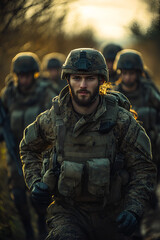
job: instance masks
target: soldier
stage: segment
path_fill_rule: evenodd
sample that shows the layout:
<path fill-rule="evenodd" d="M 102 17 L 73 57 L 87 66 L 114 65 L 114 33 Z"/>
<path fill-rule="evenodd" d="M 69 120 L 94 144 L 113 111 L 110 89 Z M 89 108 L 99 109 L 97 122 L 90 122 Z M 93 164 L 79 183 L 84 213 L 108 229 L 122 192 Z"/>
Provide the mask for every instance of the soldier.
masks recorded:
<path fill-rule="evenodd" d="M 11 73 L 15 75 L 14 78 L 10 79 L 1 93 L 1 100 L 4 108 L 9 118 L 11 131 L 14 137 L 17 155 L 18 155 L 19 151 L 19 144 L 21 139 L 23 135 L 23 131 L 26 126 L 35 120 L 37 115 L 43 111 L 51 107 L 51 99 L 57 95 L 52 91 L 49 84 L 37 80 L 37 77 L 40 70 L 38 57 L 33 53 L 27 52 L 23 52 L 16 55 L 12 60 Z M 21 169 L 17 169 L 18 158 L 15 162 L 11 157 L 9 151 L 7 154 L 7 160 L 9 179 L 9 185 L 11 192 L 12 197 L 19 214 L 25 230 L 27 240 L 34 239 L 34 235 L 31 223 L 29 209 L 27 202 L 26 188 L 23 176 L 19 173 Z M 38 227 L 40 239 L 44 239 L 44 235 L 46 235 L 45 213 L 46 209 L 42 208 L 41 209 L 32 202 L 38 215 Z"/>
<path fill-rule="evenodd" d="M 28 187 L 32 193 L 32 197 L 39 203 L 47 205 L 51 202 L 51 195 L 54 195 L 53 201 L 49 208 L 49 215 L 48 224 L 50 231 L 47 240 L 51 239 L 70 240 L 120 239 L 125 235 L 131 235 L 134 231 L 144 211 L 145 206 L 150 200 L 156 181 L 156 168 L 151 159 L 150 141 L 143 129 L 137 122 L 129 111 L 130 105 L 125 96 L 119 93 L 110 92 L 105 95 L 100 95 L 99 91 L 103 82 L 108 81 L 108 72 L 105 60 L 103 56 L 99 51 L 89 48 L 79 48 L 71 51 L 66 60 L 62 68 L 62 80 L 67 79 L 69 85 L 62 90 L 59 96 L 53 99 L 53 104 L 52 108 L 39 115 L 35 121 L 25 129 L 23 138 L 20 145 L 20 150 L 25 180 Z M 51 159 L 49 168 L 43 177 L 41 177 L 42 152 L 47 149 L 53 149 L 54 153 L 53 158 Z M 122 156 L 125 155 L 125 162 Z"/>
<path fill-rule="evenodd" d="M 105 58 L 107 65 L 109 69 L 109 79 L 112 84 L 113 84 L 117 81 L 119 76 L 118 75 L 116 71 L 114 71 L 113 66 L 114 61 L 116 56 L 118 52 L 122 50 L 122 47 L 120 45 L 114 44 L 107 44 L 102 50 L 102 52 Z"/>
<path fill-rule="evenodd" d="M 49 81 L 51 81 L 53 89 L 57 92 L 57 96 L 59 94 L 62 89 L 66 86 L 67 82 L 66 81 L 62 82 L 60 78 L 61 74 L 62 63 L 63 64 L 65 60 L 65 55 L 61 53 L 53 52 L 54 53 L 50 53 L 44 56 L 42 60 L 42 65 L 41 65 L 44 77 L 49 79 Z M 48 79 L 44 79 L 45 81 Z"/>
<path fill-rule="evenodd" d="M 139 119 L 143 124 L 144 127 L 151 139 L 153 151 L 153 159 L 157 164 L 159 169 L 159 158 L 160 154 L 159 150 L 160 134 L 159 136 L 160 131 L 159 118 L 160 118 L 159 114 L 160 108 L 160 95 L 153 85 L 151 81 L 145 80 L 143 76 L 144 66 L 141 54 L 137 51 L 129 49 L 127 49 L 119 52 L 114 63 L 114 68 L 121 71 L 120 77 L 121 81 L 119 85 L 115 87 L 115 90 L 119 91 L 125 95 L 130 101 L 133 108 L 138 114 Z"/>

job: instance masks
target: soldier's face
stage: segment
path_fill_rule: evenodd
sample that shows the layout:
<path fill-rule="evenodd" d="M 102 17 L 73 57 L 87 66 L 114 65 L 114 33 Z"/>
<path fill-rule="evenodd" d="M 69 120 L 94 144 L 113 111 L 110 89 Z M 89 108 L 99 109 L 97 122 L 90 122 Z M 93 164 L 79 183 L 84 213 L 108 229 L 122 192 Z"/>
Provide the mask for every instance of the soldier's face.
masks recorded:
<path fill-rule="evenodd" d="M 109 70 L 109 73 L 112 73 L 113 71 L 113 61 L 109 60 L 106 60 L 107 65 Z"/>
<path fill-rule="evenodd" d="M 33 77 L 34 79 L 33 73 L 22 73 L 18 74 L 18 82 L 20 90 L 23 91 L 23 92 L 28 90 L 31 86 L 33 82 Z"/>
<path fill-rule="evenodd" d="M 58 79 L 59 77 L 60 79 L 60 73 L 61 71 L 62 70 L 53 68 L 48 70 L 50 78 L 52 81 L 57 81 Z"/>
<path fill-rule="evenodd" d="M 137 80 L 138 76 L 137 72 L 134 70 L 122 70 L 121 76 L 122 80 L 122 84 L 123 84 L 129 88 L 130 87 L 132 87 L 137 84 Z"/>
<path fill-rule="evenodd" d="M 72 74 L 71 76 L 70 74 L 70 79 L 69 84 L 72 97 L 75 102 L 80 106 L 87 106 L 91 105 L 96 98 L 99 92 L 99 83 L 98 76 L 96 75 L 78 75 Z"/>

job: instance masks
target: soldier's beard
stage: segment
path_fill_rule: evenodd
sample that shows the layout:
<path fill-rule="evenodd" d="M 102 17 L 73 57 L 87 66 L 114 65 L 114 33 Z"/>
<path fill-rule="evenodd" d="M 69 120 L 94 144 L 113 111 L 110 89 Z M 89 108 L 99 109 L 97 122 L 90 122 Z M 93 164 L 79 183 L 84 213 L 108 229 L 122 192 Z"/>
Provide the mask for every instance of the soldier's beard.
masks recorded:
<path fill-rule="evenodd" d="M 70 89 L 70 92 L 73 99 L 77 104 L 77 105 L 85 107 L 87 107 L 93 104 L 93 103 L 97 98 L 99 95 L 99 85 L 95 88 L 92 94 L 91 93 L 90 91 L 85 90 L 81 90 L 77 91 L 77 93 L 75 93 L 72 87 L 70 86 L 72 85 L 69 85 Z M 86 99 L 86 97 L 85 96 L 80 99 L 78 96 L 79 95 L 77 94 L 82 91 L 87 93 L 91 96 Z"/>

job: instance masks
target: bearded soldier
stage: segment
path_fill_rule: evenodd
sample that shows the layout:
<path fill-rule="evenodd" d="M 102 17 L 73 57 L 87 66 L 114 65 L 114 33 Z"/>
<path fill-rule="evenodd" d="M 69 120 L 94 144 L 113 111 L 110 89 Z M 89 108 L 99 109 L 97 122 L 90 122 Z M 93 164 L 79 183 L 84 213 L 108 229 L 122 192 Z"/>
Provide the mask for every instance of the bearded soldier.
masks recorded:
<path fill-rule="evenodd" d="M 15 145 L 15 152 L 14 156 L 12 154 L 10 149 L 8 149 L 7 157 L 7 161 L 9 180 L 9 185 L 12 197 L 19 214 L 25 230 L 26 236 L 26 240 L 34 239 L 34 235 L 33 230 L 31 223 L 29 207 L 27 203 L 26 188 L 24 180 L 23 175 L 21 175 L 21 166 L 19 156 L 19 144 L 21 139 L 23 135 L 23 131 L 25 127 L 36 119 L 36 116 L 45 110 L 51 107 L 51 99 L 57 95 L 51 88 L 49 84 L 38 80 L 40 78 L 37 78 L 40 70 L 39 65 L 39 60 L 36 54 L 29 52 L 23 52 L 18 54 L 12 59 L 11 72 L 12 77 L 14 73 L 14 77 L 10 78 L 10 80 L 6 82 L 6 87 L 2 90 L 1 95 L 1 99 L 2 105 L 6 113 L 8 120 L 9 118 L 11 132 L 14 138 L 14 142 L 11 143 Z M 38 221 L 39 239 L 43 239 L 46 234 L 45 215 L 45 209 L 40 208 L 32 202 L 38 215 Z"/>
<path fill-rule="evenodd" d="M 108 80 L 108 72 L 105 60 L 101 52 L 90 48 L 79 48 L 71 51 L 66 60 L 62 68 L 62 79 L 67 80 L 69 85 L 61 91 L 60 95 L 53 99 L 53 104 L 52 108 L 39 115 L 35 121 L 25 129 L 23 138 L 20 145 L 20 150 L 24 176 L 28 187 L 32 191 L 32 196 L 38 204 L 48 205 L 51 201 L 51 196 L 53 196 L 53 201 L 49 208 L 48 225 L 50 229 L 50 233 L 46 239 L 63 240 L 67 239 L 71 240 L 114 239 L 123 239 L 124 235 L 130 235 L 135 231 L 136 227 L 153 192 L 156 180 L 156 169 L 151 159 L 150 141 L 143 129 L 137 122 L 129 111 L 130 105 L 124 95 L 114 92 L 109 92 L 105 95 L 100 94 L 101 90 L 101 85 Z M 48 149 L 53 149 L 54 154 L 50 162 L 49 168 L 42 178 L 41 173 L 42 157 L 41 153 Z"/>

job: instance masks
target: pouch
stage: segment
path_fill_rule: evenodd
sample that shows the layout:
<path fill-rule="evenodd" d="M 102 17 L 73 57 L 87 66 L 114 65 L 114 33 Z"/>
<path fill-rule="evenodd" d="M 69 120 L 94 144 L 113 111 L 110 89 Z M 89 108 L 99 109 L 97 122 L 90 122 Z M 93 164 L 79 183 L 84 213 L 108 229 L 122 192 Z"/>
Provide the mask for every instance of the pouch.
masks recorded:
<path fill-rule="evenodd" d="M 58 190 L 61 195 L 68 197 L 72 197 L 79 196 L 81 193 L 81 182 L 82 178 L 83 170 L 84 165 L 79 163 L 71 162 L 67 161 L 63 161 L 62 165 L 61 166 L 61 171 L 58 182 Z"/>
<path fill-rule="evenodd" d="M 49 188 L 51 193 L 54 194 L 54 191 L 56 187 L 57 181 L 57 175 L 56 177 L 53 171 L 53 169 L 48 169 L 45 173 L 42 178 L 42 182 L 46 183 L 47 184 Z"/>
<path fill-rule="evenodd" d="M 110 180 L 110 163 L 109 159 L 105 158 L 96 158 L 98 159 L 94 159 L 87 161 L 86 165 L 88 174 L 88 192 L 91 194 L 96 196 L 97 197 L 103 197 L 109 194 Z"/>

